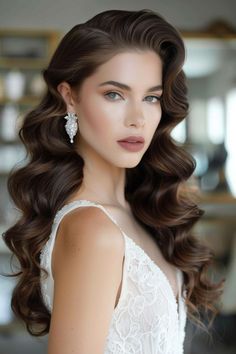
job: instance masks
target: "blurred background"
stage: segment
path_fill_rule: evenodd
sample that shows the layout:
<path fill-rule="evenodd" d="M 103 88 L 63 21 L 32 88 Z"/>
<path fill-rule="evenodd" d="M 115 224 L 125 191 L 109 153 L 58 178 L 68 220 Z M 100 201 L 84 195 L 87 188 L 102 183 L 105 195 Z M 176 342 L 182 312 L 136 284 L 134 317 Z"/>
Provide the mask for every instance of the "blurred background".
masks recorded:
<path fill-rule="evenodd" d="M 0 0 L 0 234 L 16 221 L 19 216 L 7 192 L 7 176 L 12 167 L 17 163 L 21 164 L 25 156 L 24 148 L 18 138 L 18 131 L 25 113 L 38 102 L 45 89 L 41 75 L 41 71 L 47 64 L 60 38 L 77 23 L 84 22 L 99 12 L 110 9 L 140 10 L 146 7 L 158 12 L 181 31 L 185 42 L 187 55 L 184 69 L 188 80 L 190 108 L 189 115 L 185 121 L 177 126 L 173 132 L 173 138 L 184 144 L 197 161 L 197 167 L 189 183 L 191 187 L 198 191 L 200 207 L 205 210 L 205 214 L 194 228 L 194 232 L 215 251 L 215 257 L 211 272 L 214 279 L 226 278 L 225 286 L 219 313 L 215 321 L 210 337 L 188 322 L 185 344 L 185 354 L 227 354 L 236 352 L 236 198 L 236 17 L 236 2 L 232 0 L 200 0 L 196 1 L 188 0 L 179 1 L 169 0 L 124 1 L 102 0 L 98 2 L 94 0 L 79 1 L 25 0 L 14 1 Z M 10 297 L 16 280 L 0 275 L 0 354 L 15 354 L 20 352 L 26 354 L 46 354 L 47 337 L 35 338 L 30 336 L 22 323 L 15 318 L 10 308 Z M 11 272 L 10 261 L 11 255 L 0 237 L 0 274 Z"/>

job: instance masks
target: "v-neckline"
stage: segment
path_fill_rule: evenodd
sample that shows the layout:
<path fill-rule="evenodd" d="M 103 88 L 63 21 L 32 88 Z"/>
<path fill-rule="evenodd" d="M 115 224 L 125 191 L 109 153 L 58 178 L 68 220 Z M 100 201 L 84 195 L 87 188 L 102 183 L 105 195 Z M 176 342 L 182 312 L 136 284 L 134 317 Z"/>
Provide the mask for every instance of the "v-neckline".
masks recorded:
<path fill-rule="evenodd" d="M 149 263 L 153 267 L 153 271 L 157 271 L 163 278 L 166 283 L 176 311 L 178 323 L 180 326 L 181 306 L 181 300 L 182 302 L 181 295 L 181 288 L 182 288 L 181 284 L 180 273 L 180 269 L 176 267 L 176 282 L 178 290 L 177 298 L 175 295 L 174 291 L 170 282 L 166 274 L 165 273 L 153 260 L 142 247 L 138 244 L 122 230 L 115 220 L 114 220 L 116 224 L 125 237 L 132 242 L 135 247 L 139 249 L 139 251 L 143 253 L 147 259 Z M 105 209 L 103 206 L 102 207 Z"/>
<path fill-rule="evenodd" d="M 160 274 L 161 272 L 163 276 L 168 283 L 169 286 L 171 290 L 173 296 L 177 304 L 179 300 L 179 291 L 180 285 L 179 280 L 180 282 L 179 275 L 179 269 L 176 267 L 175 266 L 176 282 L 178 290 L 177 297 L 176 297 L 172 286 L 167 276 L 160 266 L 156 264 L 156 263 L 148 253 L 144 250 L 142 246 L 137 243 L 133 238 L 127 235 L 127 233 L 122 230 L 118 224 L 117 224 L 121 231 L 135 246 L 136 247 L 141 251 L 152 265 L 159 270 Z"/>
<path fill-rule="evenodd" d="M 102 208 L 105 212 L 114 222 L 126 238 L 128 238 L 134 245 L 136 247 L 143 253 L 148 260 L 151 265 L 152 263 L 153 269 L 157 270 L 162 276 L 164 278 L 167 285 L 170 291 L 172 299 L 173 299 L 176 306 L 176 311 L 179 318 L 180 312 L 180 304 L 181 292 L 180 275 L 180 271 L 176 266 L 176 282 L 178 290 L 178 292 L 177 297 L 176 297 L 172 286 L 166 274 L 165 273 L 148 254 L 132 237 L 128 236 L 126 232 L 125 233 L 111 213 L 101 204 L 97 203 L 97 202 L 85 199 L 76 199 L 65 204 L 56 214 L 56 215 L 65 207 L 71 204 L 78 202 L 86 202 L 89 204 L 95 205 Z"/>

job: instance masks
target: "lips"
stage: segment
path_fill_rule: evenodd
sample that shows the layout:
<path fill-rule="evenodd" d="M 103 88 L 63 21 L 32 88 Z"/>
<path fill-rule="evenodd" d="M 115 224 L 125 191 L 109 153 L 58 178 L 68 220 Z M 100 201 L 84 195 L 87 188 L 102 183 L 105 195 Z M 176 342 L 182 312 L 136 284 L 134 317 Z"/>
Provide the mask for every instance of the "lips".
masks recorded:
<path fill-rule="evenodd" d="M 123 142 L 136 143 L 144 143 L 144 138 L 140 136 L 131 136 L 127 137 L 123 139 L 119 140 L 119 142 Z"/>

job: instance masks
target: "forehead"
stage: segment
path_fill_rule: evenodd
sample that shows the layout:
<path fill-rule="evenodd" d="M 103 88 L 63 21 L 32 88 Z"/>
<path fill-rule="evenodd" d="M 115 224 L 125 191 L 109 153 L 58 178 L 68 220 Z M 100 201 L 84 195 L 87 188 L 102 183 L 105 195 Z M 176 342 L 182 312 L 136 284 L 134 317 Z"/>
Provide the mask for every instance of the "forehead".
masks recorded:
<path fill-rule="evenodd" d="M 156 53 L 154 51 L 148 50 L 143 51 L 139 50 L 134 50 L 132 51 L 128 51 L 116 54 L 110 59 L 106 62 L 98 67 L 95 75 L 100 76 L 106 75 L 112 73 L 116 75 L 117 74 L 121 75 L 125 78 L 135 75 L 136 76 L 144 74 L 150 76 L 154 76 L 156 77 L 161 75 L 162 71 L 162 62 L 160 56 Z"/>
<path fill-rule="evenodd" d="M 100 84 L 107 81 L 113 81 L 120 82 L 130 87 L 134 91 L 141 92 L 145 91 L 149 88 L 158 85 L 162 85 L 162 61 L 159 55 L 153 51 L 149 50 L 142 51 L 140 50 L 133 50 L 116 54 L 104 63 L 99 66 L 93 74 L 85 79 L 80 90 L 80 96 L 87 95 L 87 91 L 96 91 L 102 88 Z"/>

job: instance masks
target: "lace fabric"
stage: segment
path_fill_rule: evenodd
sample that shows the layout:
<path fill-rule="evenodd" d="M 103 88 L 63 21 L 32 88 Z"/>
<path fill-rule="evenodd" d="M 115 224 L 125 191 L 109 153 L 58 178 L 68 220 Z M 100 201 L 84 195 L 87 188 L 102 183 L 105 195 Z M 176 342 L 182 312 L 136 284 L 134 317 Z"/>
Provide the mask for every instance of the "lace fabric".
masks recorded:
<path fill-rule="evenodd" d="M 93 206 L 98 207 L 104 211 L 108 216 L 120 229 L 125 241 L 125 252 L 122 283 L 121 291 L 118 303 L 113 312 L 108 335 L 106 341 L 106 345 L 104 354 L 183 354 L 184 350 L 183 348 L 185 333 L 186 318 L 185 291 L 182 292 L 183 276 L 182 272 L 177 268 L 176 269 L 178 288 L 178 299 L 176 300 L 173 290 L 169 281 L 165 274 L 134 240 L 121 230 L 115 219 L 110 214 L 102 205 L 86 200 L 77 200 L 63 206 L 57 213 L 54 220 L 50 236 L 43 248 L 40 256 L 41 266 L 48 271 L 48 278 L 42 271 L 41 276 L 41 289 L 44 302 L 51 313 L 53 306 L 53 288 L 54 282 L 51 271 L 51 257 L 56 235 L 56 231 L 60 222 L 65 215 L 72 210 L 80 206 Z"/>

